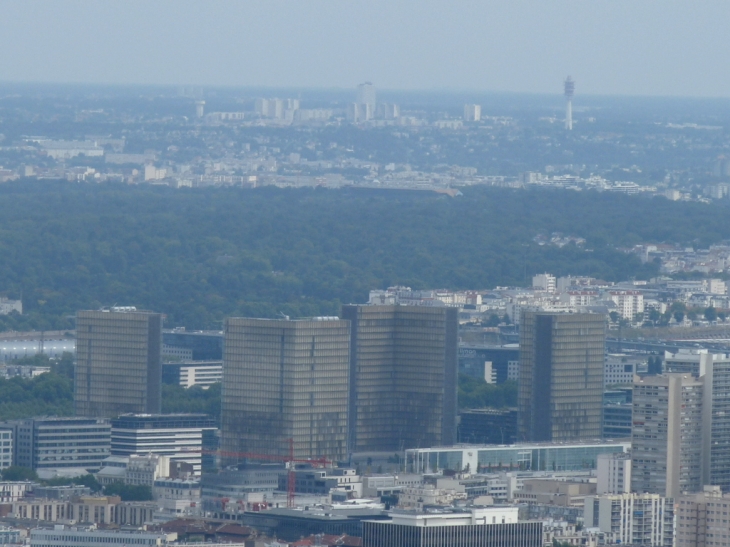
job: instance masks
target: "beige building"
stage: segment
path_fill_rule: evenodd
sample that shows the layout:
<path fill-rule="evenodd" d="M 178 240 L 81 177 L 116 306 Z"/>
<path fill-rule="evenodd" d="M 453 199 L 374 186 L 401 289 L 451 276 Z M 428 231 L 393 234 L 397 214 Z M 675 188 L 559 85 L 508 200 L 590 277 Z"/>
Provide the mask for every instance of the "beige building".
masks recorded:
<path fill-rule="evenodd" d="M 79 311 L 76 318 L 77 348 L 77 363 L 75 369 L 74 396 L 75 414 L 79 416 L 114 418 L 125 413 L 159 413 L 161 404 L 161 371 L 162 315 L 154 313 L 138 311 L 134 308 L 125 307 L 96 311 Z"/>
<path fill-rule="evenodd" d="M 680 496 L 677 506 L 676 534 L 675 547 L 730 547 L 730 493 L 723 494 L 718 486 L 704 486 L 704 492 Z"/>
<path fill-rule="evenodd" d="M 524 479 L 522 490 L 514 492 L 514 499 L 516 503 L 530 503 L 556 505 L 566 507 L 583 507 L 586 496 L 596 495 L 596 484 L 592 482 L 582 482 L 545 479 Z"/>

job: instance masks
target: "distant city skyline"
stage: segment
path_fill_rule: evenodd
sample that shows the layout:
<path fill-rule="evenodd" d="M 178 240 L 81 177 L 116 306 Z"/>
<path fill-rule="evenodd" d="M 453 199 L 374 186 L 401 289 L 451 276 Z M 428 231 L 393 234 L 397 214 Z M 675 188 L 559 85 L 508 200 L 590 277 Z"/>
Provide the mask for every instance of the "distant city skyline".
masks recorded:
<path fill-rule="evenodd" d="M 238 3 L 214 1 L 203 4 L 165 0 L 153 3 L 115 1 L 90 4 L 74 0 L 56 2 L 42 1 L 4 4 L 0 8 L 0 47 L 9 54 L 0 58 L 0 82 L 18 82 L 351 88 L 370 80 L 379 89 L 408 90 L 457 90 L 560 94 L 566 73 L 581 81 L 580 94 L 730 97 L 730 77 L 721 70 L 729 40 L 723 25 L 730 15 L 730 4 L 716 0 L 704 2 L 700 8 L 687 2 L 649 0 L 639 3 L 624 0 L 584 2 L 569 0 L 449 5 L 431 0 L 417 3 L 411 0 L 395 3 L 354 1 L 345 3 L 324 0 L 302 3 L 280 1 Z"/>

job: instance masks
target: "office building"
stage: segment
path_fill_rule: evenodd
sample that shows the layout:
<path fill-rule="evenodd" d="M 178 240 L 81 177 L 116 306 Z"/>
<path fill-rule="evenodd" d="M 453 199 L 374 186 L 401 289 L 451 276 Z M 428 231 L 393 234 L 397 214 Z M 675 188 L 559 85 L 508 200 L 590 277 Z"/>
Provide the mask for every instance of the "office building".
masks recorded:
<path fill-rule="evenodd" d="M 113 418 L 121 414 L 132 413 L 159 413 L 161 402 L 161 349 L 162 315 L 155 313 L 139 311 L 132 307 L 116 307 L 108 310 L 92 311 L 79 311 L 76 318 L 77 346 L 77 363 L 75 369 L 74 396 L 75 412 L 78 416 L 101 417 Z"/>
<path fill-rule="evenodd" d="M 730 490 L 730 356 L 723 354 L 714 354 L 705 349 L 681 349 L 675 354 L 665 353 L 665 365 L 667 372 L 687 374 L 699 379 L 704 385 L 702 409 L 702 484 L 719 486 L 726 491 Z"/>
<path fill-rule="evenodd" d="M 601 532 L 611 534 L 615 543 L 656 547 L 673 547 L 674 504 L 672 499 L 653 494 L 635 494 L 625 493 L 623 494 L 592 496 L 586 497 L 584 508 L 584 527 L 589 528 L 599 528 Z"/>
<path fill-rule="evenodd" d="M 456 442 L 457 342 L 457 308 L 413 306 L 366 306 L 349 305 L 342 308 L 342 318 L 350 320 L 352 325 L 350 391 L 350 450 L 354 452 L 363 451 L 401 451 L 408 448 L 450 445 Z"/>
<path fill-rule="evenodd" d="M 638 493 L 649 493 L 676 498 L 683 492 L 696 492 L 701 489 L 703 388 L 703 383 L 690 375 L 672 373 L 658 376 L 635 377 L 633 402 L 632 459 L 632 491 Z"/>
<path fill-rule="evenodd" d="M 193 414 L 139 415 L 129 414 L 111 420 L 111 454 L 115 456 L 130 456 L 134 454 L 155 454 L 169 457 L 172 462 L 184 462 L 192 465 L 195 473 L 200 475 L 204 451 L 212 452 L 217 449 L 216 427 L 214 419 L 202 414 Z"/>
<path fill-rule="evenodd" d="M 677 508 L 677 514 L 676 535 L 674 547 L 730 547 L 730 527 L 728 515 L 730 503 L 730 493 L 723 494 L 719 486 L 704 486 L 703 492 L 683 495 L 678 499 Z"/>
<path fill-rule="evenodd" d="M 560 443 L 524 443 L 505 446 L 485 446 L 471 445 L 452 447 L 438 447 L 406 450 L 406 468 L 409 473 L 430 473 L 440 470 L 450 470 L 459 471 L 468 468 L 473 471 L 524 470 L 541 471 L 571 471 L 596 469 L 597 458 L 600 454 L 628 452 L 631 446 L 629 441 L 598 441 L 594 442 Z"/>
<path fill-rule="evenodd" d="M 15 465 L 39 470 L 46 469 L 80 468 L 98 472 L 104 459 L 110 456 L 111 427 L 107 419 L 67 417 L 65 418 L 35 418 L 5 423 L 13 428 L 13 435 L 16 440 L 15 447 Z"/>
<path fill-rule="evenodd" d="M 520 334 L 520 376 L 518 398 L 520 440 L 563 442 L 601 438 L 604 360 L 605 350 L 605 316 L 601 314 L 577 313 L 555 313 L 532 311 L 524 311 L 521 319 Z"/>
<path fill-rule="evenodd" d="M 481 106 L 476 104 L 466 104 L 464 107 L 464 121 L 469 122 L 476 122 L 480 121 L 481 117 Z"/>
<path fill-rule="evenodd" d="M 481 444 L 513 444 L 517 437 L 517 409 L 504 409 L 481 408 L 477 409 L 463 410 L 459 412 L 458 443 Z"/>
<path fill-rule="evenodd" d="M 442 546 L 477 547 L 543 547 L 543 526 L 541 522 L 518 522 L 517 507 L 489 507 L 447 511 L 436 513 L 422 513 L 399 511 L 390 513 L 391 520 L 367 520 L 363 522 L 363 547 L 419 547 Z"/>
<path fill-rule="evenodd" d="M 622 494 L 630 492 L 631 484 L 631 456 L 627 453 L 609 453 L 598 455 L 596 472 L 597 482 L 597 494 Z"/>
<path fill-rule="evenodd" d="M 328 317 L 308 320 L 275 320 L 236 318 L 227 319 L 225 327 L 224 377 L 222 389 L 222 417 L 221 442 L 223 451 L 231 454 L 231 459 L 236 460 L 234 453 L 257 453 L 284 456 L 289 455 L 289 439 L 293 440 L 294 455 L 298 458 L 315 458 L 324 457 L 334 460 L 344 459 L 347 453 L 348 407 L 348 385 L 350 361 L 350 322 Z"/>

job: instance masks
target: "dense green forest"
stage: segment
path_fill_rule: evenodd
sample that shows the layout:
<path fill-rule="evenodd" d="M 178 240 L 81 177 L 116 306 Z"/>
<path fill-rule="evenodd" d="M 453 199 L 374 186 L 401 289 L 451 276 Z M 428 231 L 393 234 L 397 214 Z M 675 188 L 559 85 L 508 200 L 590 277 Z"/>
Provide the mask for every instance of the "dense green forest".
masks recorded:
<path fill-rule="evenodd" d="M 726 207 L 720 204 L 682 203 L 667 200 L 605 193 L 470 187 L 458 198 L 422 192 L 263 188 L 249 191 L 235 188 L 179 189 L 22 180 L 0 185 L 0 294 L 23 299 L 26 314 L 0 317 L 0 330 L 70 328 L 75 310 L 118 304 L 166 312 L 168 325 L 218 329 L 226 316 L 273 316 L 280 312 L 295 316 L 336 314 L 342 302 L 365 302 L 369 290 L 399 284 L 415 287 L 488 288 L 498 285 L 524 285 L 535 272 L 590 275 L 612 280 L 655 275 L 657 264 L 645 264 L 615 248 L 643 242 L 674 242 L 702 247 L 730 237 Z M 538 246 L 532 238 L 555 231 L 587 239 L 586 247 Z"/>

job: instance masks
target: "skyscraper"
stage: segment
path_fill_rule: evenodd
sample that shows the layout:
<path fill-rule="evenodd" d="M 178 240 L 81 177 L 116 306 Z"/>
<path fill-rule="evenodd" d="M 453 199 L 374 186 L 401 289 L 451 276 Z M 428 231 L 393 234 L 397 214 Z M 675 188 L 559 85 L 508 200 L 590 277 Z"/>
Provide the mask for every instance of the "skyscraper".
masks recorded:
<path fill-rule="evenodd" d="M 520 374 L 518 400 L 520 441 L 572 441 L 584 439 L 597 439 L 601 437 L 601 425 L 605 344 L 605 316 L 601 314 L 577 313 L 557 313 L 524 311 L 520 325 Z"/>
<path fill-rule="evenodd" d="M 453 444 L 456 440 L 457 308 L 406 306 L 363 306 L 349 305 L 343 307 L 342 317 L 352 322 L 350 393 L 350 451 L 395 451 L 411 448 Z"/>
<path fill-rule="evenodd" d="M 575 87 L 575 83 L 569 75 L 564 82 L 564 93 L 566 100 L 566 111 L 565 126 L 567 130 L 572 130 L 573 126 L 572 111 L 572 99 L 574 95 Z"/>
<path fill-rule="evenodd" d="M 371 105 L 373 110 L 374 110 L 376 103 L 376 89 L 374 85 L 370 82 L 366 82 L 359 85 L 357 89 L 357 98 L 356 103 L 362 105 Z"/>
<path fill-rule="evenodd" d="M 634 384 L 633 404 L 632 451 L 632 492 L 649 493 L 675 498 L 683 492 L 697 492 L 701 487 L 703 383 L 690 375 L 675 373 L 656 376 L 636 377 Z"/>
<path fill-rule="evenodd" d="M 239 453 L 257 453 L 285 456 L 289 453 L 289 438 L 293 443 L 295 458 L 315 458 L 344 459 L 346 454 L 348 418 L 348 387 L 350 347 L 350 323 L 336 318 L 322 318 L 310 320 L 280 320 L 231 318 L 226 321 L 222 402 L 221 447 L 224 452 Z"/>
<path fill-rule="evenodd" d="M 81 416 L 112 418 L 125 413 L 159 413 L 161 404 L 161 355 L 162 315 L 155 313 L 137 310 L 131 307 L 94 311 L 79 311 L 76 318 L 77 346 L 77 363 L 75 368 L 74 399 L 76 415 Z"/>

